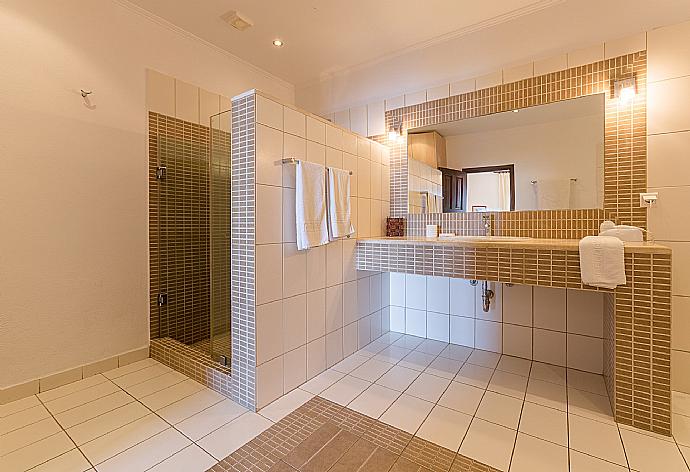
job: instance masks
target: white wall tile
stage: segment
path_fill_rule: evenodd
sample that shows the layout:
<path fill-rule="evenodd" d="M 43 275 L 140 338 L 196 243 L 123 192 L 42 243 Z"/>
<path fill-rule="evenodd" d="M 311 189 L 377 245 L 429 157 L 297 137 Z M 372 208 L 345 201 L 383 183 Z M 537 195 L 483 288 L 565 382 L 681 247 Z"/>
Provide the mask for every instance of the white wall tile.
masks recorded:
<path fill-rule="evenodd" d="M 305 138 L 306 136 L 306 118 L 305 114 L 291 108 L 292 107 L 284 106 L 284 132 Z"/>
<path fill-rule="evenodd" d="M 295 243 L 285 243 L 283 246 L 283 297 L 289 297 L 306 292 L 306 251 L 298 251 Z M 275 271 L 275 260 L 274 263 L 273 261 Z"/>
<path fill-rule="evenodd" d="M 405 314 L 406 322 L 405 329 L 405 333 L 421 337 L 426 337 L 426 312 L 422 310 L 407 308 Z"/>
<path fill-rule="evenodd" d="M 261 408 L 283 395 L 283 357 L 281 356 L 256 367 L 256 374 L 257 408 Z"/>
<path fill-rule="evenodd" d="M 257 94 L 256 97 L 256 120 L 257 122 L 281 131 L 283 130 L 283 105 L 280 104 L 272 100 Z"/>
<path fill-rule="evenodd" d="M 426 100 L 431 101 L 450 97 L 450 84 L 444 84 L 426 90 Z"/>
<path fill-rule="evenodd" d="M 532 359 L 532 329 L 529 327 L 515 325 L 503 323 L 503 354 L 529 359 Z"/>
<path fill-rule="evenodd" d="M 563 332 L 550 331 L 536 328 L 533 331 L 533 352 L 534 360 L 551 364 L 562 366 L 566 366 L 566 334 Z"/>
<path fill-rule="evenodd" d="M 307 379 L 311 379 L 326 369 L 326 350 L 325 337 L 321 337 L 307 344 Z"/>
<path fill-rule="evenodd" d="M 356 279 L 356 271 L 354 261 L 354 259 L 356 240 L 351 238 L 342 241 L 343 263 L 343 280 L 347 282 L 347 281 L 351 281 Z"/>
<path fill-rule="evenodd" d="M 307 291 L 312 291 L 326 287 L 326 258 L 327 246 L 319 246 L 306 250 L 306 274 L 306 283 Z"/>
<path fill-rule="evenodd" d="M 690 107 L 677 106 L 678 103 L 688 103 L 690 100 L 690 76 L 674 79 L 648 84 L 647 90 L 648 94 L 647 102 L 648 118 L 648 134 L 666 133 L 670 132 L 690 130 Z"/>
<path fill-rule="evenodd" d="M 534 287 L 533 294 L 533 300 L 534 326 L 559 331 L 565 331 L 566 327 L 566 289 L 543 287 Z"/>
<path fill-rule="evenodd" d="M 276 270 L 276 261 L 282 260 L 282 244 L 269 244 L 256 246 L 256 301 L 257 305 L 281 299 L 283 294 L 282 288 L 283 284 L 282 270 Z"/>
<path fill-rule="evenodd" d="M 358 341 L 358 349 L 361 349 L 371 342 L 371 319 L 368 315 L 367 317 L 361 319 L 357 321 Z"/>
<path fill-rule="evenodd" d="M 296 193 L 294 188 L 284 188 L 282 190 L 282 196 L 283 200 L 282 205 L 282 242 L 296 242 L 296 227 L 295 204 L 295 197 Z"/>
<path fill-rule="evenodd" d="M 467 280 L 456 278 L 450 278 L 450 314 L 455 315 L 469 317 L 474 317 L 475 307 L 475 288 Z"/>
<path fill-rule="evenodd" d="M 343 167 L 343 152 L 330 147 L 326 147 L 326 166 L 330 167 L 334 167 L 340 169 Z"/>
<path fill-rule="evenodd" d="M 663 27 L 652 30 L 647 33 L 648 81 L 651 82 L 690 75 L 690 21 Z"/>
<path fill-rule="evenodd" d="M 534 76 L 537 76 L 559 71 L 564 70 L 568 68 L 568 61 L 567 54 L 563 54 L 539 60 L 534 62 Z"/>
<path fill-rule="evenodd" d="M 306 295 L 300 295 L 293 297 L 283 299 L 283 332 L 284 336 L 283 341 L 285 351 L 289 351 L 306 344 Z"/>
<path fill-rule="evenodd" d="M 671 389 L 677 391 L 690 392 L 690 376 L 686 375 L 673 375 L 673 373 L 685 373 L 690 372 L 690 353 L 682 351 L 674 350 L 671 353 L 671 369 L 672 373 L 671 378 Z"/>
<path fill-rule="evenodd" d="M 446 314 L 427 311 L 427 338 L 446 342 L 450 342 L 450 316 Z"/>
<path fill-rule="evenodd" d="M 658 192 L 659 197 L 654 207 L 649 212 L 649 227 L 652 232 L 655 239 L 669 241 L 686 241 L 690 240 L 690 221 L 688 209 L 688 202 L 690 202 L 690 186 L 674 187 L 651 188 L 648 190 Z M 686 164 L 682 167 L 690 167 L 690 165 Z"/>
<path fill-rule="evenodd" d="M 356 279 L 355 281 L 345 282 L 343 286 L 343 324 L 347 325 L 358 320 L 358 282 Z"/>
<path fill-rule="evenodd" d="M 288 134 L 284 134 L 283 137 L 283 157 L 288 158 L 293 158 L 301 160 L 306 160 L 306 139 Z M 276 164 L 281 166 L 282 174 L 282 186 L 284 187 L 295 188 L 296 172 L 296 165 L 288 165 Z"/>
<path fill-rule="evenodd" d="M 335 126 L 327 124 L 326 129 L 325 144 L 329 147 L 337 150 L 342 152 L 343 146 L 343 134 L 342 130 Z"/>
<path fill-rule="evenodd" d="M 405 308 L 397 306 L 390 306 L 390 330 L 394 332 L 405 333 Z"/>
<path fill-rule="evenodd" d="M 209 126 L 211 117 L 213 115 L 220 113 L 220 96 L 203 89 L 199 89 L 199 123 L 204 126 Z M 218 117 L 214 118 L 213 127 L 217 128 L 220 123 Z"/>
<path fill-rule="evenodd" d="M 401 306 L 405 307 L 405 294 L 406 274 L 402 273 L 390 273 L 389 280 L 390 278 L 390 301 L 391 305 Z"/>
<path fill-rule="evenodd" d="M 371 296 L 370 290 L 371 290 L 369 278 L 362 278 L 357 281 L 357 319 L 360 319 L 370 314 L 372 311 L 370 306 Z"/>
<path fill-rule="evenodd" d="M 349 324 L 344 327 L 343 332 L 343 356 L 346 357 L 352 354 L 357 350 L 357 339 L 358 335 L 357 328 L 357 323 L 355 322 Z"/>
<path fill-rule="evenodd" d="M 307 381 L 306 374 L 306 345 L 303 345 L 298 348 L 284 354 L 283 358 L 284 370 L 283 374 L 284 392 L 289 392 L 303 383 Z"/>
<path fill-rule="evenodd" d="M 341 284 L 343 280 L 343 260 L 342 241 L 337 240 L 330 243 L 325 246 L 326 254 L 326 286 L 330 287 L 337 284 Z"/>
<path fill-rule="evenodd" d="M 489 282 L 489 289 L 493 291 L 494 297 L 491 299 L 488 312 L 484 312 L 483 308 L 482 291 L 482 284 L 480 281 L 475 288 L 475 317 L 479 319 L 494 321 L 498 322 L 502 321 L 502 284 L 494 282 Z"/>
<path fill-rule="evenodd" d="M 385 124 L 385 102 L 382 100 L 370 103 L 367 106 L 367 136 L 378 136 L 386 133 Z"/>
<path fill-rule="evenodd" d="M 475 323 L 475 348 L 496 352 L 501 352 L 502 346 L 502 323 L 481 320 L 477 319 Z"/>
<path fill-rule="evenodd" d="M 326 162 L 326 149 L 325 145 L 311 141 L 307 140 L 306 145 L 306 153 L 307 161 L 315 163 L 321 165 L 325 166 Z"/>
<path fill-rule="evenodd" d="M 661 134 L 648 136 L 648 186 L 652 188 L 657 187 L 690 185 L 690 168 L 687 164 L 690 160 L 690 132 Z M 650 216 L 654 216 L 655 208 Z"/>
<path fill-rule="evenodd" d="M 475 319 L 473 318 L 456 316 L 450 316 L 450 343 L 471 347 L 474 347 L 475 325 Z"/>
<path fill-rule="evenodd" d="M 146 104 L 148 110 L 170 116 L 175 116 L 175 79 L 172 77 L 147 68 L 146 73 Z"/>
<path fill-rule="evenodd" d="M 256 244 L 277 243 L 282 242 L 283 235 L 282 232 L 282 216 L 283 212 L 282 205 L 282 189 L 279 187 L 263 185 L 256 185 Z"/>
<path fill-rule="evenodd" d="M 357 143 L 357 153 L 358 157 L 363 158 L 370 159 L 371 153 L 371 142 L 364 138 L 358 136 Z"/>
<path fill-rule="evenodd" d="M 326 311 L 326 289 L 322 289 L 307 293 L 307 341 L 310 342 L 318 338 L 325 336 L 326 332 L 326 321 L 325 317 Z"/>
<path fill-rule="evenodd" d="M 343 297 L 343 285 L 339 284 L 326 289 L 326 313 L 325 311 L 326 332 L 329 333 L 342 328 L 343 324 L 343 306 L 344 302 Z"/>
<path fill-rule="evenodd" d="M 372 199 L 381 200 L 381 179 L 382 165 L 378 163 L 372 162 L 370 169 L 370 185 L 371 197 Z"/>
<path fill-rule="evenodd" d="M 306 134 L 307 140 L 316 142 L 321 144 L 325 144 L 325 123 L 310 116 L 306 116 Z"/>
<path fill-rule="evenodd" d="M 568 53 L 568 67 L 570 68 L 584 65 L 603 60 L 604 56 L 604 46 L 603 42 L 598 44 Z"/>
<path fill-rule="evenodd" d="M 633 35 L 604 42 L 604 50 L 605 54 L 603 58 L 607 59 L 636 52 L 647 49 L 647 43 L 646 32 L 641 32 Z"/>
<path fill-rule="evenodd" d="M 503 69 L 503 83 L 509 83 L 518 81 L 522 80 L 526 78 L 530 78 L 534 76 L 534 63 L 530 62 L 530 63 L 523 64 Z"/>
<path fill-rule="evenodd" d="M 357 220 L 358 222 L 356 230 L 357 236 L 361 238 L 371 237 L 371 200 L 368 198 L 357 198 Z"/>
<path fill-rule="evenodd" d="M 438 313 L 449 314 L 450 312 L 450 279 L 447 277 L 433 277 L 429 276 L 427 279 L 427 293 L 426 310 Z"/>
<path fill-rule="evenodd" d="M 371 312 L 375 312 L 380 310 L 383 306 L 382 295 L 383 297 L 382 286 L 382 274 L 377 274 L 369 277 L 370 287 L 370 308 Z"/>
<path fill-rule="evenodd" d="M 359 157 L 358 160 L 357 176 L 358 180 L 357 195 L 359 197 L 370 198 L 371 194 L 371 163 L 369 159 L 363 157 Z"/>
<path fill-rule="evenodd" d="M 672 295 L 690 296 L 690 273 L 687 269 L 690 265 L 690 242 L 656 241 L 672 249 Z"/>
<path fill-rule="evenodd" d="M 256 306 L 256 360 L 257 364 L 261 364 L 273 358 L 283 354 L 283 307 L 282 300 L 273 302 L 262 305 Z"/>
<path fill-rule="evenodd" d="M 690 352 L 690 297 L 672 296 L 672 348 Z"/>
<path fill-rule="evenodd" d="M 502 72 L 503 71 L 499 70 L 494 72 L 480 76 L 475 79 L 476 89 L 479 90 L 503 84 L 502 83 Z"/>
<path fill-rule="evenodd" d="M 592 291 L 576 290 L 567 290 L 567 332 L 598 337 L 603 337 L 604 294 Z"/>
<path fill-rule="evenodd" d="M 476 90 L 476 82 L 474 78 L 469 79 L 465 79 L 460 81 L 454 82 L 450 84 L 450 95 L 452 96 L 472 92 Z"/>
<path fill-rule="evenodd" d="M 328 369 L 343 359 L 343 332 L 341 328 L 326 335 L 326 364 Z"/>
<path fill-rule="evenodd" d="M 532 327 L 532 287 L 524 285 L 512 285 L 514 286 L 503 285 L 503 322 Z"/>
<path fill-rule="evenodd" d="M 194 123 L 199 123 L 199 88 L 193 85 L 175 79 L 175 116 L 182 120 Z"/>
<path fill-rule="evenodd" d="M 382 333 L 385 333 L 391 331 L 391 327 L 390 322 L 391 321 L 390 314 L 391 307 L 389 305 L 388 307 L 384 307 L 381 311 L 381 325 Z"/>
<path fill-rule="evenodd" d="M 572 334 L 567 334 L 567 366 L 570 368 L 601 374 L 603 370 L 603 341 L 602 339 Z"/>
<path fill-rule="evenodd" d="M 422 275 L 410 274 L 406 274 L 405 289 L 406 289 L 405 296 L 405 306 L 408 308 L 412 308 L 420 310 L 426 310 L 426 277 Z"/>
<path fill-rule="evenodd" d="M 358 140 L 356 135 L 348 132 L 343 132 L 342 138 L 343 140 L 343 151 L 351 155 L 357 156 L 357 144 Z"/>
<path fill-rule="evenodd" d="M 367 136 L 368 133 L 367 110 L 366 106 L 361 106 L 359 107 L 354 107 L 350 109 L 350 127 L 351 131 L 356 133 L 362 136 Z"/>
<path fill-rule="evenodd" d="M 259 123 L 256 127 L 256 183 L 263 184 L 280 186 L 283 180 L 281 159 L 283 155 L 283 134 L 279 131 Z"/>
<path fill-rule="evenodd" d="M 350 118 L 349 109 L 345 110 L 335 112 L 334 117 L 335 123 L 340 126 L 346 129 L 350 130 Z"/>
<path fill-rule="evenodd" d="M 405 99 L 404 95 L 400 95 L 400 96 L 393 97 L 385 100 L 385 111 L 387 111 L 403 107 L 405 106 Z"/>

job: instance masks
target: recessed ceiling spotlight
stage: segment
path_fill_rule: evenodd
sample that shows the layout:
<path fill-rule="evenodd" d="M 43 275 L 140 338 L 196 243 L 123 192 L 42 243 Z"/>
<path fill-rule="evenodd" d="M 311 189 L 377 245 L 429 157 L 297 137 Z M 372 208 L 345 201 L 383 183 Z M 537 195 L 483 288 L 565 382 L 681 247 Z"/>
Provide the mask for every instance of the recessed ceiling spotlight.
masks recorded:
<path fill-rule="evenodd" d="M 222 19 L 233 27 L 240 31 L 243 31 L 253 26 L 253 22 L 249 19 L 245 17 L 237 11 L 230 11 L 221 16 Z"/>
<path fill-rule="evenodd" d="M 272 42 L 272 44 L 276 47 L 282 47 L 284 44 L 282 40 L 280 39 L 274 39 Z"/>

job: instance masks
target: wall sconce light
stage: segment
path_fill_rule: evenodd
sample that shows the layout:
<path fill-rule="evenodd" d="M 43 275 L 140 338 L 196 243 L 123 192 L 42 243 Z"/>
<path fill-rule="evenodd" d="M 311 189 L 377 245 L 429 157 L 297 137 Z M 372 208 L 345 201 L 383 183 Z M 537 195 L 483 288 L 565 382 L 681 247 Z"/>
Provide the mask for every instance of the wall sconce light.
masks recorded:
<path fill-rule="evenodd" d="M 624 105 L 630 103 L 633 99 L 636 93 L 636 81 L 634 77 L 630 77 L 632 78 L 621 79 L 614 81 L 614 97 L 618 99 L 620 104 Z"/>
<path fill-rule="evenodd" d="M 398 120 L 395 120 L 389 130 L 388 135 L 389 141 L 399 141 L 402 136 L 402 122 Z"/>

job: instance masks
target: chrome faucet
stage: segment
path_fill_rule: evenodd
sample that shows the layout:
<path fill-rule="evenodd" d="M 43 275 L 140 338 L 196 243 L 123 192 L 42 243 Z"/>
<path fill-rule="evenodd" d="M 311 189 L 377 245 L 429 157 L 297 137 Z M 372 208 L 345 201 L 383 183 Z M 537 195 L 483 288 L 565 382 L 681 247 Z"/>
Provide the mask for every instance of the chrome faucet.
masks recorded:
<path fill-rule="evenodd" d="M 485 236 L 492 236 L 493 231 L 492 224 L 492 218 L 490 214 L 484 214 L 483 213 L 482 218 L 483 225 L 485 229 Z"/>

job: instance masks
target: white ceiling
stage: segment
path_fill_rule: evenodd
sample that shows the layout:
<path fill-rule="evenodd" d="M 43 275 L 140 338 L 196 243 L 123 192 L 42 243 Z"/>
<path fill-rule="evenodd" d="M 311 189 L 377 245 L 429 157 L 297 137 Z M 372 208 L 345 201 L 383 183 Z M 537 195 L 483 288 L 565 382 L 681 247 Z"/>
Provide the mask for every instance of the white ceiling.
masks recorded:
<path fill-rule="evenodd" d="M 575 29 L 578 43 L 595 42 L 610 38 L 609 33 L 642 31 L 651 27 L 678 22 L 690 17 L 690 0 L 511 0 L 489 1 L 463 0 L 219 0 L 188 1 L 180 0 L 128 0 L 134 4 L 213 44 L 298 86 L 350 69 L 383 61 L 407 52 L 416 51 L 450 41 L 456 43 L 479 32 L 485 37 L 495 31 L 497 38 L 503 37 L 501 29 L 517 22 L 525 37 L 539 35 L 545 45 L 557 38 L 561 32 Z M 236 10 L 254 22 L 254 26 L 243 32 L 231 27 L 219 17 L 230 10 Z M 277 37 L 286 42 L 283 48 L 274 48 L 271 43 Z M 543 24 L 547 17 L 551 25 Z"/>

